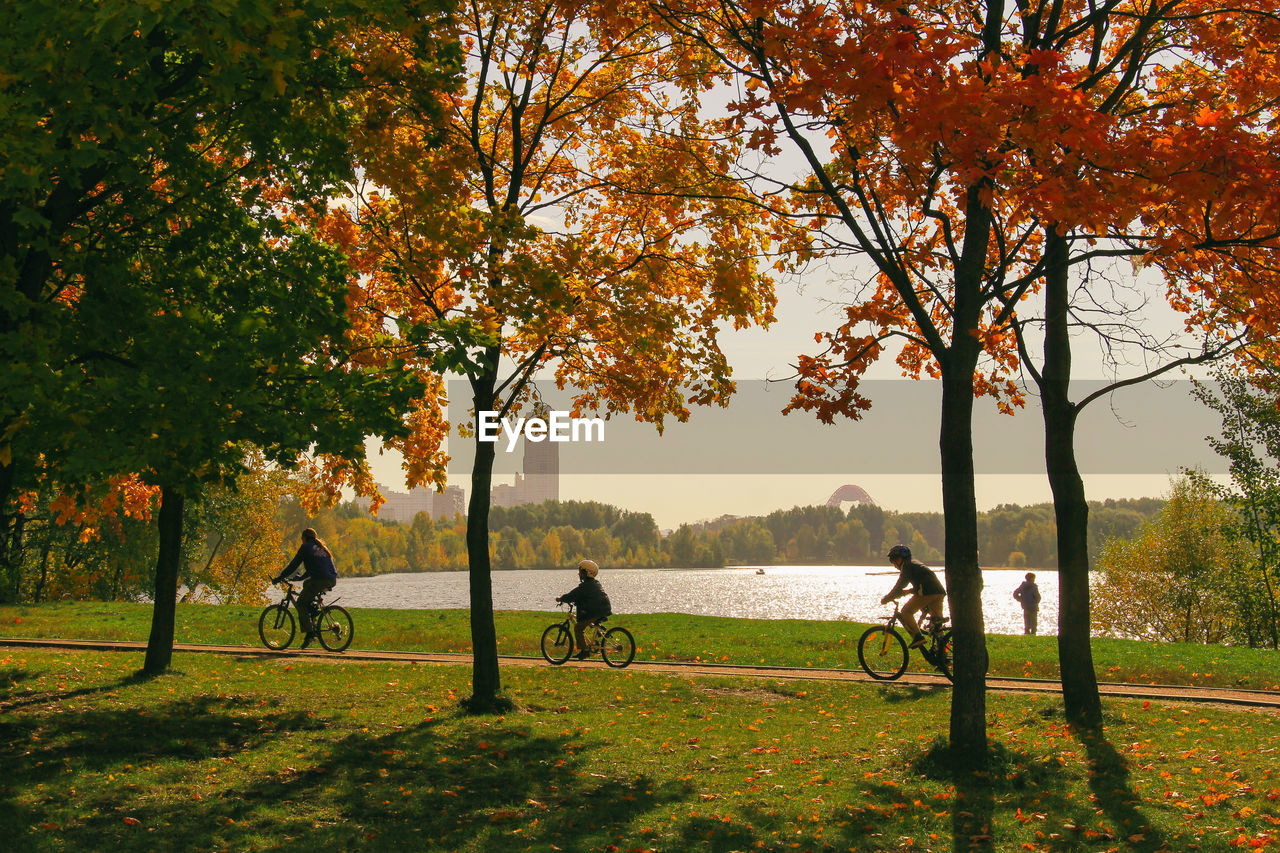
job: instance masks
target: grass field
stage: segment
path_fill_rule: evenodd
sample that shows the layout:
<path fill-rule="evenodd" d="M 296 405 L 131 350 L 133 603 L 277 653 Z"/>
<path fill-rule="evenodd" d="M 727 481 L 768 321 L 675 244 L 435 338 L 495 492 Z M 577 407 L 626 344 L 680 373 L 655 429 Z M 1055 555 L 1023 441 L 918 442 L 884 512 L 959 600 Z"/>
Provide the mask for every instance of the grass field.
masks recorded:
<path fill-rule="evenodd" d="M 1104 737 L 1084 740 L 1063 723 L 1057 698 L 991 695 L 990 732 L 998 758 L 992 775 L 954 780 L 940 769 L 935 743 L 947 730 L 949 692 L 863 684 L 709 678 L 684 679 L 632 671 L 542 667 L 504 670 L 504 689 L 519 709 L 503 717 L 467 717 L 457 707 L 470 688 L 467 667 L 177 654 L 173 673 L 151 680 L 135 679 L 142 654 L 8 649 L 0 653 L 0 832 L 7 850 L 628 851 L 1155 851 L 1265 849 L 1280 846 L 1280 714 L 1109 699 Z"/>
<path fill-rule="evenodd" d="M 142 654 L 13 649 L 0 649 L 0 834 L 12 850 L 203 850 L 656 851 L 1228 850 L 1280 848 L 1280 713 L 1109 699 L 1103 737 L 1085 738 L 1063 723 L 1059 698 L 990 695 L 988 720 L 997 760 L 990 776 L 953 779 L 943 768 L 950 692 L 900 686 L 703 677 L 689 679 L 630 671 L 509 668 L 503 687 L 518 709 L 505 717 L 473 717 L 458 710 L 469 689 L 469 668 L 280 657 L 268 659 L 176 654 L 173 673 L 149 681 L 135 678 Z M 638 636 L 641 659 L 854 668 L 860 625 L 810 621 L 767 622 L 665 614 L 619 617 Z M 1111 680 L 1279 687 L 1275 652 L 1098 640 L 1094 652 L 1100 675 Z M 73 603 L 0 608 L 0 636 L 146 640 L 151 610 L 145 605 Z M 356 610 L 356 648 L 466 652 L 466 612 Z M 178 641 L 256 646 L 256 608 L 179 606 Z M 1052 676 L 1056 671 L 1054 638 L 991 637 L 993 674 Z M 499 646 L 504 654 L 532 655 L 549 613 L 498 613 Z"/>
<path fill-rule="evenodd" d="M 680 660 L 742 664 L 857 669 L 857 641 L 866 625 L 812 620 L 753 620 L 666 614 L 616 616 L 612 623 L 627 626 L 636 636 L 639 660 Z M 1096 638 L 1092 646 L 1099 679 L 1120 682 L 1179 684 L 1280 690 L 1280 664 L 1274 651 L 1182 644 L 1157 644 Z M 151 610 L 148 605 L 120 603 L 62 603 L 23 607 L 0 607 L 0 636 L 146 641 L 149 631 Z M 463 652 L 471 650 L 467 611 L 357 609 L 353 648 L 412 651 Z M 177 606 L 177 642 L 260 645 L 256 625 L 261 608 L 187 604 Z M 1058 677 L 1056 637 L 988 636 L 992 676 Z M 497 612 L 498 646 L 501 654 L 535 656 L 542 629 L 557 617 L 552 612 Z M 931 669 L 916 656 L 912 660 L 922 671 Z"/>

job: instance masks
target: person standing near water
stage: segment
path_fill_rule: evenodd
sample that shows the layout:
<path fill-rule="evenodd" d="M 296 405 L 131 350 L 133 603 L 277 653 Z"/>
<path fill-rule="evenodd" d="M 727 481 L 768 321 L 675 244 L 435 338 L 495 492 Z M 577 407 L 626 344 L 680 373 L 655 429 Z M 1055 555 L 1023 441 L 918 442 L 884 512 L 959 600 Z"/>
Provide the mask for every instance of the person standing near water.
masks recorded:
<path fill-rule="evenodd" d="M 1024 635 L 1035 635 L 1037 630 L 1038 610 L 1041 596 L 1036 583 L 1034 573 L 1026 573 L 1024 582 L 1013 592 L 1013 598 L 1019 602 L 1023 610 L 1024 622 Z"/>

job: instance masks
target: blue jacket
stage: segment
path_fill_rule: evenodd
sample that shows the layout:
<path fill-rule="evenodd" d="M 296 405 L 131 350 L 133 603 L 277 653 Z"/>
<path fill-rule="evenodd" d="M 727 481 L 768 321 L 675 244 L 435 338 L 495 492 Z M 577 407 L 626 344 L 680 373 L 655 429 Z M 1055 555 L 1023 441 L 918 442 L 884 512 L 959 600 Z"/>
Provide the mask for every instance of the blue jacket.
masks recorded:
<path fill-rule="evenodd" d="M 333 580 L 337 579 L 336 567 L 330 554 L 317 541 L 304 541 L 297 553 L 285 569 L 275 578 L 274 582 L 279 582 L 291 576 L 300 565 L 305 565 L 305 571 L 302 577 L 320 577 Z"/>

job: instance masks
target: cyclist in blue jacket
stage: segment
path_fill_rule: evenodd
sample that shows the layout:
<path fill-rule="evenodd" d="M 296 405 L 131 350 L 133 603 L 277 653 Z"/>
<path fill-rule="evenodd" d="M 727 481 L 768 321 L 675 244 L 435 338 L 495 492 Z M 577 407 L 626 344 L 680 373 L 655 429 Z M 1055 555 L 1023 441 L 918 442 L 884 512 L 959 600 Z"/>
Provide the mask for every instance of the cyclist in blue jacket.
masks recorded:
<path fill-rule="evenodd" d="M 296 603 L 298 615 L 305 635 L 300 648 L 306 649 L 316 636 L 312 615 L 312 608 L 317 597 L 323 593 L 333 589 L 336 584 L 337 572 L 331 552 L 313 528 L 302 530 L 302 543 L 294 557 L 281 573 L 273 579 L 272 583 L 280 583 L 286 579 L 293 579 L 294 572 L 302 566 L 304 572 L 298 577 L 304 581 Z"/>

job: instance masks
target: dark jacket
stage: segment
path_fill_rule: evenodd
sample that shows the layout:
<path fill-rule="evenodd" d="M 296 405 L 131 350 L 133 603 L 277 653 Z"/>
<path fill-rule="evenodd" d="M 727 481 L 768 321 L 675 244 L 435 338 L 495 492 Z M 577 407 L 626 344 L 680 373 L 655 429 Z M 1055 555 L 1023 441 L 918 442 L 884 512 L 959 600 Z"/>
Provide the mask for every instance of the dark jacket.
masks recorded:
<path fill-rule="evenodd" d="M 932 570 L 916 560 L 912 559 L 906 562 L 902 568 L 897 582 L 887 597 L 891 598 L 896 596 L 909 585 L 915 595 L 930 595 L 945 594 L 946 590 Z"/>
<path fill-rule="evenodd" d="M 311 540 L 303 543 L 294 557 L 288 565 L 276 578 L 273 582 L 278 582 L 290 577 L 300 565 L 305 565 L 305 571 L 302 577 L 318 577 L 333 580 L 337 579 L 336 567 L 330 554 L 318 542 Z"/>
<path fill-rule="evenodd" d="M 1031 581 L 1024 581 L 1013 593 L 1014 599 L 1019 601 L 1024 610 L 1036 610 L 1041 600 L 1041 596 L 1037 584 Z"/>
<path fill-rule="evenodd" d="M 560 597 L 561 602 L 576 604 L 578 609 L 578 619 L 582 621 L 601 618 L 612 614 L 610 601 L 602 586 L 597 579 L 588 577 L 584 579 L 571 591 Z"/>

